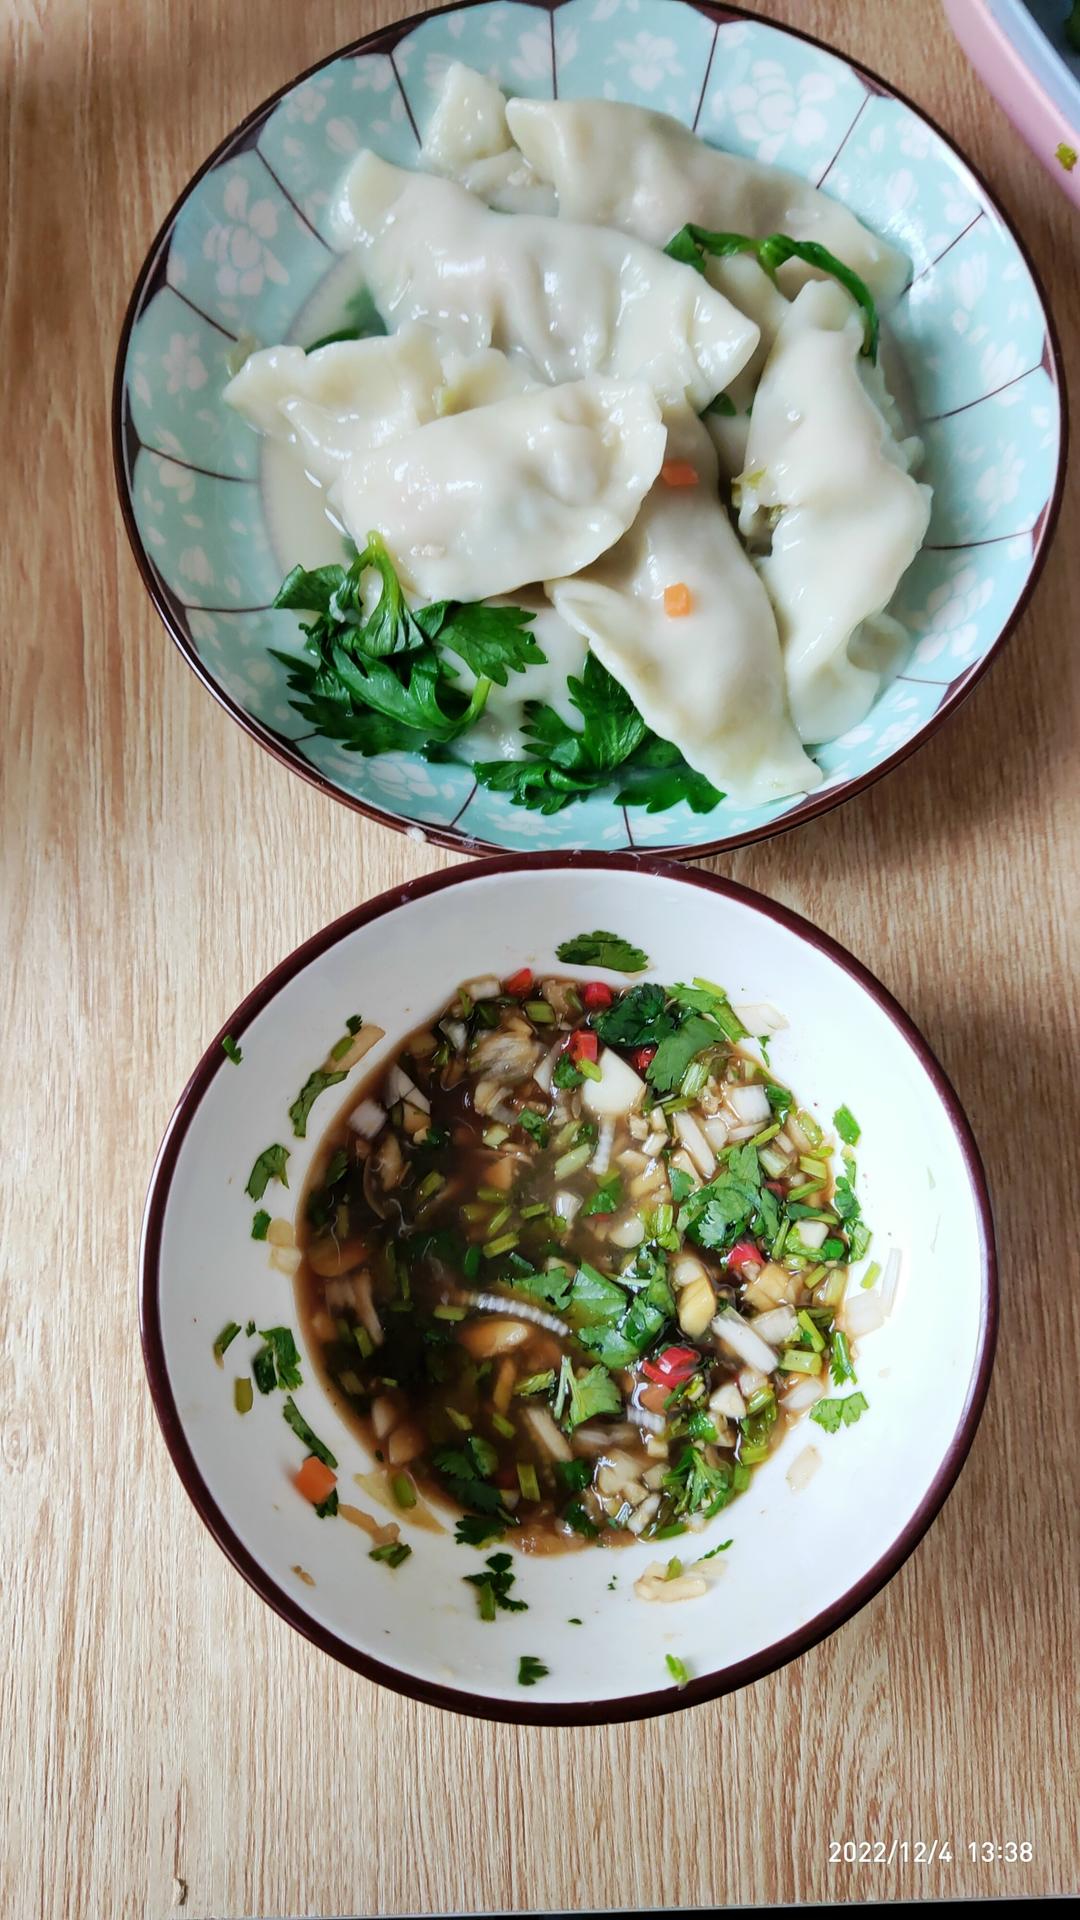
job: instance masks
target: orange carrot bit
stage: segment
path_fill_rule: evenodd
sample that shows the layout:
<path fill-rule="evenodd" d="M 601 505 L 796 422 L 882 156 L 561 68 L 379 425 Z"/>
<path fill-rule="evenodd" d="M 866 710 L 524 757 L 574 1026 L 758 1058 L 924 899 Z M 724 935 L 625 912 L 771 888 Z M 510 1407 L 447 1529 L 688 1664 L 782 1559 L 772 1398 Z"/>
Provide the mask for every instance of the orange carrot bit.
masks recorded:
<path fill-rule="evenodd" d="M 327 1499 L 337 1484 L 336 1474 L 321 1461 L 312 1455 L 306 1458 L 294 1477 L 294 1483 L 299 1493 L 314 1505 L 320 1505 Z"/>
<path fill-rule="evenodd" d="M 663 462 L 660 474 L 662 482 L 671 487 L 686 487 L 698 484 L 699 474 L 692 464 L 686 461 L 672 460 Z"/>
<path fill-rule="evenodd" d="M 680 582 L 665 586 L 663 597 L 665 611 L 669 617 L 680 617 L 689 614 L 692 610 L 694 602 L 689 587 L 685 583 Z"/>

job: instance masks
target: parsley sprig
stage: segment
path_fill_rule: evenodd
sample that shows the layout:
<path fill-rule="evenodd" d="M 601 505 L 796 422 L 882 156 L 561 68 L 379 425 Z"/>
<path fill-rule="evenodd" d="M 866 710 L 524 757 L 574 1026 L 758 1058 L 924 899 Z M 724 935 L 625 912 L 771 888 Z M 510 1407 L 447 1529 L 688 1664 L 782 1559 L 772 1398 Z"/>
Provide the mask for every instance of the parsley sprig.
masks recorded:
<path fill-rule="evenodd" d="M 301 657 L 273 650 L 286 667 L 295 709 L 320 733 L 363 755 L 403 749 L 435 756 L 481 715 L 493 682 L 505 687 L 509 674 L 546 660 L 528 628 L 535 614 L 522 608 L 444 601 L 413 609 L 408 605 L 392 561 L 381 538 L 373 532 L 349 566 L 293 567 L 275 596 L 274 608 L 313 614 L 311 622 L 300 624 L 306 643 Z M 466 695 L 447 656 L 453 655 L 477 676 L 473 692 Z M 373 572 L 379 576 L 380 592 L 374 607 L 370 607 L 365 585 Z"/>
<path fill-rule="evenodd" d="M 709 812 L 723 797 L 704 776 L 689 767 L 677 749 L 651 732 L 626 691 L 590 652 L 580 678 L 568 678 L 569 698 L 582 717 L 583 727 L 576 731 L 549 705 L 533 702 L 523 733 L 527 760 L 477 763 L 476 778 L 488 789 L 509 794 L 513 803 L 548 816 L 618 780 L 617 802 L 659 812 L 685 800 L 693 812 Z"/>

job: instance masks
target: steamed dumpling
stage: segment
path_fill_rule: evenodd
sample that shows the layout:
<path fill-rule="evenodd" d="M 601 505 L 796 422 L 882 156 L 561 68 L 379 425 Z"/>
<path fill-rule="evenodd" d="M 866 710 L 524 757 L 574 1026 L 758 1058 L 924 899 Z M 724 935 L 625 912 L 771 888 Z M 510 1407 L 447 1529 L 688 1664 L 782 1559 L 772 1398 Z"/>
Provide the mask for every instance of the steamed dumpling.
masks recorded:
<path fill-rule="evenodd" d="M 513 142 L 507 123 L 505 98 L 497 85 L 489 78 L 456 61 L 445 72 L 435 111 L 427 128 L 419 157 L 421 168 L 457 181 L 492 206 L 506 212 L 556 213 L 555 189 L 540 180 Z"/>
<path fill-rule="evenodd" d="M 674 118 L 637 106 L 600 100 L 515 100 L 507 105 L 507 121 L 517 145 L 537 174 L 555 187 L 561 218 L 613 226 L 662 248 L 688 222 L 719 231 L 737 231 L 759 237 L 775 232 L 824 244 L 867 282 L 878 301 L 887 307 L 905 287 L 910 265 L 904 255 L 864 227 L 845 207 L 793 173 L 714 149 Z M 810 270 L 793 260 L 780 269 L 781 284 L 792 291 L 806 280 Z"/>
<path fill-rule="evenodd" d="M 396 168 L 365 151 L 349 170 L 337 207 L 337 225 L 345 243 L 362 249 L 368 285 L 388 327 L 424 319 L 451 345 L 468 354 L 489 347 L 525 354 L 549 382 L 558 383 L 597 373 L 647 382 L 664 402 L 704 408 L 746 364 L 758 343 L 758 329 L 690 267 L 673 261 L 640 242 L 606 230 L 532 215 L 499 215 L 453 182 Z"/>
<path fill-rule="evenodd" d="M 880 618 L 926 536 L 932 493 L 908 471 L 922 453 L 918 440 L 899 441 L 891 427 L 881 376 L 861 355 L 864 336 L 861 317 L 847 294 L 833 282 L 809 284 L 800 292 L 778 332 L 754 401 L 741 494 L 740 529 L 753 544 L 770 549 L 759 565 L 777 615 L 792 717 L 804 742 L 830 741 L 864 719 L 896 654 L 900 628 Z"/>
<path fill-rule="evenodd" d="M 742 312 L 755 322 L 760 332 L 759 343 L 749 361 L 720 398 L 720 403 L 703 416 L 715 447 L 724 476 L 730 481 L 744 469 L 751 408 L 760 376 L 790 303 L 772 278 L 749 253 L 710 259 L 705 266 L 708 278 Z"/>
<path fill-rule="evenodd" d="M 223 398 L 262 433 L 295 446 L 308 470 L 325 486 L 338 477 L 356 452 L 385 444 L 433 417 L 444 375 L 435 337 L 427 328 L 412 326 L 395 335 L 337 342 L 307 353 L 299 346 L 283 345 L 254 351 L 224 390 Z"/>
<path fill-rule="evenodd" d="M 761 581 L 742 549 L 717 494 L 717 462 L 707 431 L 695 417 L 685 413 L 672 420 L 665 465 L 628 534 L 590 569 L 574 578 L 545 582 L 556 611 L 587 638 L 592 651 L 629 694 L 650 728 L 679 747 L 688 762 L 723 792 L 746 804 L 762 803 L 817 786 L 822 775 L 802 751 L 786 710 L 783 672 L 775 620 Z M 670 588 L 689 594 L 689 611 L 670 612 L 664 596 Z"/>
<path fill-rule="evenodd" d="M 536 391 L 430 422 L 384 447 L 353 458 L 334 491 L 346 527 L 360 546 L 374 529 L 382 535 L 405 585 L 425 600 L 477 600 L 508 592 L 546 575 L 577 572 L 613 544 L 630 525 L 664 458 L 665 432 L 655 398 L 646 386 L 596 379 Z"/>
<path fill-rule="evenodd" d="M 259 431 L 294 448 L 306 470 L 324 486 L 331 486 L 355 455 L 389 443 L 439 415 L 464 412 L 532 389 L 541 384 L 523 358 L 514 360 L 492 348 L 471 356 L 444 349 L 431 330 L 418 324 L 404 327 L 399 334 L 331 344 L 308 353 L 293 345 L 253 351 L 222 396 Z"/>

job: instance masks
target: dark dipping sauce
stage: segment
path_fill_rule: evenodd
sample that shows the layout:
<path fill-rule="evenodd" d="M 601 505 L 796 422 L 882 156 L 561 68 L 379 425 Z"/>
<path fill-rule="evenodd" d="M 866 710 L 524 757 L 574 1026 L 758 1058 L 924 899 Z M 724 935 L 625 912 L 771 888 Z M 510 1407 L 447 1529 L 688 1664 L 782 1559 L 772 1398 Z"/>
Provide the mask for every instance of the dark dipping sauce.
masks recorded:
<path fill-rule="evenodd" d="M 386 1472 L 386 1489 L 406 1520 L 419 1495 L 464 1516 L 458 1534 L 475 1545 L 505 1534 L 524 1550 L 547 1551 L 696 1532 L 737 1494 L 850 1350 L 837 1315 L 854 1249 L 850 1227 L 833 1208 L 832 1146 L 773 1077 L 719 988 L 611 987 L 522 972 L 506 982 L 479 979 L 458 990 L 442 1014 L 410 1035 L 331 1125 L 320 1143 L 300 1212 L 297 1296 L 303 1327 L 329 1390 Z"/>

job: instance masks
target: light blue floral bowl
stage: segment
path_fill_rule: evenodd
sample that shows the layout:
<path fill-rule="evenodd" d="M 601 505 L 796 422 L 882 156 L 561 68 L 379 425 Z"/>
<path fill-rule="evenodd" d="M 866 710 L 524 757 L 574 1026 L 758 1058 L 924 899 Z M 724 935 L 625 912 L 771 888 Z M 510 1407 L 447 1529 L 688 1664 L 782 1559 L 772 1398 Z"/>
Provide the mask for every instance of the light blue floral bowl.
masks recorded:
<path fill-rule="evenodd" d="M 451 847 L 643 849 L 702 855 L 752 841 L 812 817 L 865 787 L 909 754 L 971 690 L 1018 619 L 1040 569 L 1056 519 L 1064 466 L 1065 414 L 1056 338 L 1025 250 L 979 178 L 938 130 L 874 76 L 799 34 L 726 7 L 672 0 L 485 0 L 386 28 L 316 68 L 255 112 L 221 146 L 185 191 L 154 242 L 132 298 L 120 345 L 114 407 L 115 456 L 123 511 L 146 586 L 172 637 L 215 697 L 272 753 L 329 793 L 378 819 Z M 816 753 L 826 781 L 813 795 L 748 810 L 725 801 L 710 813 L 627 811 L 603 794 L 544 818 L 477 787 L 467 766 L 429 764 L 407 753 L 364 759 L 314 735 L 290 706 L 285 674 L 270 649 L 289 644 L 296 624 L 268 607 L 285 568 L 268 539 L 259 484 L 259 442 L 220 399 L 238 337 L 284 341 L 334 258 L 327 214 L 334 187 L 355 151 L 367 144 L 398 164 L 413 164 L 443 68 L 454 59 L 491 73 L 512 94 L 614 97 L 674 113 L 721 147 L 789 168 L 819 183 L 911 256 L 912 283 L 889 318 L 907 365 L 935 503 L 927 543 L 903 583 L 895 610 L 913 632 L 912 655 L 863 723 Z"/>

